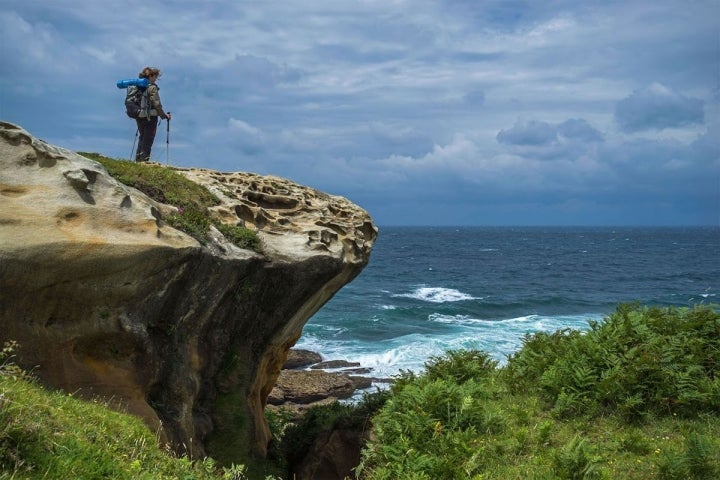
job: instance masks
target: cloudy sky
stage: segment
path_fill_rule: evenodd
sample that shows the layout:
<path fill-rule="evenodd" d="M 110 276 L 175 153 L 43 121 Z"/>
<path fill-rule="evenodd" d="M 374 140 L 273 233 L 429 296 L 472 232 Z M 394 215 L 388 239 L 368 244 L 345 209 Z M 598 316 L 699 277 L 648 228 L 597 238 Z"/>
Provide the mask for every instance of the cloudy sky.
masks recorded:
<path fill-rule="evenodd" d="M 350 199 L 368 210 L 380 225 L 720 225 L 720 0 L 503 0 L 267 0 L 169 0 L 105 2 L 94 0 L 5 0 L 0 15 L 0 119 L 19 124 L 39 138 L 72 149 L 128 158 L 133 145 L 135 125 L 124 113 L 124 92 L 114 86 L 118 79 L 135 77 L 146 64 L 164 71 L 159 83 L 164 107 L 173 113 L 168 153 L 165 123 L 161 124 L 153 153 L 156 160 L 177 165 L 278 175 Z"/>

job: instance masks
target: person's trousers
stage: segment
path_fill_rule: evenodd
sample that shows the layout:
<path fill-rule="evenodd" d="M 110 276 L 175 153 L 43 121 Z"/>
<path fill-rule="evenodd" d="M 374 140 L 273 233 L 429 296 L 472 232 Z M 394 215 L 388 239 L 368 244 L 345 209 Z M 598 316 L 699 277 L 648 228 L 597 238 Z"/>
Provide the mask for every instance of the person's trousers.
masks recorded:
<path fill-rule="evenodd" d="M 152 116 L 147 118 L 140 118 L 136 119 L 138 128 L 139 135 L 138 146 L 135 160 L 139 162 L 149 161 L 152 148 L 156 134 L 158 122 L 158 116 Z"/>

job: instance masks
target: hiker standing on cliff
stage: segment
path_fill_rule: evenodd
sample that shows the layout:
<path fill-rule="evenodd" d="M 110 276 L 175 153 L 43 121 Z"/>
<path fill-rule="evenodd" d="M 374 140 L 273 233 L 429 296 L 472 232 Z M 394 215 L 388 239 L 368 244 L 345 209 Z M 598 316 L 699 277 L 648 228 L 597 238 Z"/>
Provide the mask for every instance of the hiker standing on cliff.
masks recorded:
<path fill-rule="evenodd" d="M 159 94 L 159 88 L 156 84 L 157 79 L 161 76 L 160 70 L 156 68 L 146 67 L 139 73 L 139 78 L 147 78 L 149 83 L 146 92 L 142 99 L 143 102 L 139 116 L 136 120 L 139 134 L 139 141 L 135 160 L 138 162 L 145 162 L 149 161 L 152 147 L 156 134 L 158 122 L 158 117 L 169 121 L 172 114 L 164 112 Z"/>

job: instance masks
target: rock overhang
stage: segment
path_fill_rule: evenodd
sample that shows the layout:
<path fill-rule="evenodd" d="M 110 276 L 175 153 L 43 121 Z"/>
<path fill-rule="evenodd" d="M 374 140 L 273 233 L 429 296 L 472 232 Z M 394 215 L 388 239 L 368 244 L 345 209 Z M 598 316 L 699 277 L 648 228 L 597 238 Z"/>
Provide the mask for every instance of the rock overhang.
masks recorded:
<path fill-rule="evenodd" d="M 20 361 L 35 370 L 44 383 L 90 396 L 110 397 L 163 432 L 165 438 L 179 451 L 191 443 L 197 456 L 206 453 L 206 446 L 225 444 L 263 454 L 270 438 L 262 411 L 290 347 L 296 342 L 307 319 L 366 266 L 377 232 L 370 216 L 345 198 L 326 194 L 279 177 L 201 169 L 174 169 L 210 190 L 221 202 L 209 212 L 220 221 L 254 230 L 264 243 L 262 254 L 236 247 L 214 228 L 205 246 L 162 220 L 174 207 L 160 203 L 110 177 L 101 165 L 71 151 L 45 143 L 17 126 L 0 121 L 0 319 L 5 327 L 0 339 L 21 342 Z M 227 427 L 238 411 L 248 419 L 244 430 Z M 223 452 L 220 461 L 234 461 L 233 453 Z M 238 401 L 228 405 L 228 395 Z"/>

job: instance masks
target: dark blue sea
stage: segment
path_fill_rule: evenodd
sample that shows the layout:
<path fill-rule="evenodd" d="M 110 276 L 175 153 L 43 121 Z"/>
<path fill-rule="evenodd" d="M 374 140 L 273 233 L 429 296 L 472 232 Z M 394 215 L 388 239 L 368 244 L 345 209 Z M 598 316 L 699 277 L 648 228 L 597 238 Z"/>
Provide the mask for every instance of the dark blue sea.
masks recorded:
<path fill-rule="evenodd" d="M 618 303 L 637 302 L 644 304 L 685 306 L 720 303 L 720 227 L 703 228 L 487 227 L 381 227 L 368 267 L 354 280 L 346 286 L 308 322 L 296 347 L 318 351 L 326 359 L 345 359 L 373 369 L 371 376 L 392 376 L 402 370 L 420 371 L 428 357 L 441 354 L 448 349 L 475 348 L 485 350 L 501 362 L 520 346 L 525 333 L 566 328 L 587 329 L 589 320 L 600 320 L 615 310 Z"/>

